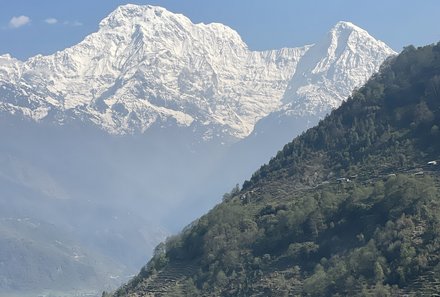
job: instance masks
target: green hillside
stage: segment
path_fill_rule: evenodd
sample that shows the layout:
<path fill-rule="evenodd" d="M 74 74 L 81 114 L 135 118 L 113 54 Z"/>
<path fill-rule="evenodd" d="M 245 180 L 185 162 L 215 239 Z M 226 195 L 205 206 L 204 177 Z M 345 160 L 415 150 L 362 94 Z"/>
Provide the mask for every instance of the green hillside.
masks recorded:
<path fill-rule="evenodd" d="M 154 257 L 132 281 L 117 291 L 113 296 L 403 296 L 432 296 L 440 291 L 440 49 L 440 43 L 420 48 L 408 47 L 399 55 L 386 62 L 379 73 L 373 77 L 338 109 L 334 111 L 317 125 L 286 145 L 268 164 L 261 167 L 241 189 L 237 188 L 224 195 L 224 201 L 179 234 L 156 248 Z"/>

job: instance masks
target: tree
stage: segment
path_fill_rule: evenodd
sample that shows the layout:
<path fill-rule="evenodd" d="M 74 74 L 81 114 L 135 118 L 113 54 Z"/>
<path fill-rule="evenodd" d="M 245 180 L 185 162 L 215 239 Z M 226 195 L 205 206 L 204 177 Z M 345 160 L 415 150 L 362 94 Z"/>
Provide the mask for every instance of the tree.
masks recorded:
<path fill-rule="evenodd" d="M 429 108 L 425 101 L 423 101 L 416 105 L 414 112 L 414 123 L 417 125 L 422 124 L 429 123 L 434 119 L 434 115 L 430 109 Z"/>
<path fill-rule="evenodd" d="M 440 130 L 438 126 L 437 125 L 433 125 L 431 128 L 430 133 L 432 136 L 439 136 L 440 132 Z"/>
<path fill-rule="evenodd" d="M 382 284 L 382 283 L 384 280 L 384 274 L 383 269 L 381 265 L 377 260 L 374 265 L 374 276 L 376 283 L 378 283 Z"/>
<path fill-rule="evenodd" d="M 435 97 L 433 98 L 438 98 L 440 95 L 440 77 L 439 75 L 435 75 L 429 82 L 425 92 L 425 95 Z"/>
<path fill-rule="evenodd" d="M 216 276 L 216 284 L 220 286 L 224 286 L 228 283 L 228 279 L 226 275 L 223 270 L 219 270 L 219 271 Z"/>

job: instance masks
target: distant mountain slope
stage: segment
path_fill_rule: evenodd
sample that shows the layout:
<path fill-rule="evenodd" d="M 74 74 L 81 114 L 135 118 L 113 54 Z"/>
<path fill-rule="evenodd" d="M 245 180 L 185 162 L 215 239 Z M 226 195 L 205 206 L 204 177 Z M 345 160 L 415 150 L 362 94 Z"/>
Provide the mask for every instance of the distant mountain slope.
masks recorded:
<path fill-rule="evenodd" d="M 60 124 L 74 120 L 80 120 L 97 126 L 113 134 L 141 133 L 153 125 L 188 127 L 198 132 L 205 140 L 214 138 L 241 139 L 250 134 L 258 120 L 279 109 L 297 114 L 324 114 L 339 104 L 356 87 L 362 84 L 376 70 L 386 57 L 395 53 L 388 46 L 372 37 L 365 31 L 347 22 L 338 23 L 323 42 L 298 48 L 259 52 L 251 51 L 234 30 L 221 24 L 194 24 L 182 15 L 172 13 L 160 7 L 127 5 L 120 7 L 101 22 L 98 31 L 88 36 L 79 44 L 49 56 L 36 56 L 23 62 L 6 55 L 0 56 L 0 111 L 16 114 L 38 121 L 48 121 Z"/>
<path fill-rule="evenodd" d="M 440 227 L 440 77 L 440 43 L 419 48 L 408 47 L 398 56 L 384 63 L 379 73 L 374 76 L 350 98 L 321 122 L 285 146 L 268 164 L 261 167 L 243 187 L 224 196 L 224 201 L 164 244 L 158 246 L 152 259 L 131 282 L 117 291 L 114 296 L 403 296 L 432 296 L 440 291 Z"/>
<path fill-rule="evenodd" d="M 123 271 L 124 267 L 119 267 L 108 258 L 104 258 L 84 248 L 70 236 L 54 226 L 41 221 L 25 218 L 10 217 L 6 218 L 2 217 L 0 227 L 0 296 L 4 296 L 18 292 L 25 294 L 30 292 L 36 294 L 47 288 L 54 290 L 74 291 L 82 287 L 82 289 L 97 290 L 107 287 L 113 282 L 114 287 L 119 283 L 115 280 L 110 277 L 120 276 Z"/>
<path fill-rule="evenodd" d="M 60 139 L 51 129 L 36 130 L 22 134 L 20 129 L 12 129 L 10 138 L 2 132 L 0 163 L 0 231 L 1 250 L 0 259 L 0 279 L 0 296 L 10 296 L 15 292 L 30 292 L 35 294 L 45 289 L 73 291 L 79 288 L 99 290 L 118 283 L 138 269 L 140 263 L 146 260 L 156 244 L 165 238 L 167 233 L 158 222 L 134 212 L 130 205 L 121 205 L 125 202 L 118 193 L 111 197 L 106 189 L 95 189 L 104 182 L 97 177 L 92 178 L 96 173 L 108 170 L 84 142 L 75 146 L 65 142 L 59 144 Z M 94 164 L 88 159 L 73 158 L 74 153 L 85 155 L 83 149 L 94 156 Z M 76 251 L 85 255 L 84 262 L 76 260 L 72 254 Z M 51 277 L 59 264 L 65 270 Z M 46 137 L 53 137 L 52 141 L 45 142 Z M 8 125 L 3 125 L 0 130 L 8 129 Z M 63 129 L 63 136 L 68 131 Z M 117 196 L 119 203 L 114 202 Z"/>

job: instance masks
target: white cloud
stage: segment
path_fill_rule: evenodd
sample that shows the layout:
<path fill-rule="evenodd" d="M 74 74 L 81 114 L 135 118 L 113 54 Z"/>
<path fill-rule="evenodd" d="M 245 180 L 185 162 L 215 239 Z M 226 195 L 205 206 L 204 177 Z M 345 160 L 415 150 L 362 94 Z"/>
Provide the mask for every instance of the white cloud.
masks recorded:
<path fill-rule="evenodd" d="M 46 23 L 50 25 L 53 25 L 58 23 L 58 20 L 55 18 L 48 18 L 44 20 L 45 22 Z"/>
<path fill-rule="evenodd" d="M 83 23 L 78 21 L 74 21 L 73 23 L 72 21 L 72 26 L 83 26 Z"/>
<path fill-rule="evenodd" d="M 15 17 L 17 16 L 12 17 L 9 23 L 9 27 L 12 28 L 18 28 L 28 24 L 31 22 L 31 19 L 27 16 L 22 15 L 22 16 Z"/>
<path fill-rule="evenodd" d="M 79 21 L 75 20 L 76 21 L 64 21 L 63 24 L 66 25 L 76 27 L 83 26 L 83 23 Z"/>

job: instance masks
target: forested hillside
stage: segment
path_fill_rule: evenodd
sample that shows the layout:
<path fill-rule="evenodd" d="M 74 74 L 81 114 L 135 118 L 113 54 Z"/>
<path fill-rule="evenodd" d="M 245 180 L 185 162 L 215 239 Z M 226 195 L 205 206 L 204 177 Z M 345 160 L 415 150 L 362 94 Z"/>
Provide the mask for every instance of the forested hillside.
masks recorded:
<path fill-rule="evenodd" d="M 380 71 L 342 105 L 314 127 L 289 143 L 266 165 L 262 166 L 242 188 L 237 188 L 224 195 L 224 201 L 184 230 L 157 247 L 153 258 L 132 281 L 118 290 L 113 296 L 402 296 L 429 296 L 440 291 L 440 44 L 416 48 L 408 46 L 400 55 L 385 62 Z"/>

